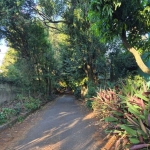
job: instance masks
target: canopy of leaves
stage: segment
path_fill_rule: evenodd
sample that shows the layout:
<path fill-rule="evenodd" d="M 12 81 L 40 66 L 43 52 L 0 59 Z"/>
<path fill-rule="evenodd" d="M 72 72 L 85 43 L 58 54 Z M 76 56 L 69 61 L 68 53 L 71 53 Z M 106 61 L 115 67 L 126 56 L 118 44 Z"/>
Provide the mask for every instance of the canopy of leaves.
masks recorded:
<path fill-rule="evenodd" d="M 133 46 L 143 46 L 144 44 L 144 50 L 148 50 L 149 48 L 147 44 L 148 42 L 149 44 L 149 39 L 145 40 L 143 40 L 143 36 L 148 33 L 150 32 L 150 1 L 148 0 L 92 0 L 91 3 L 91 10 L 89 13 L 89 17 L 93 23 L 92 27 L 96 34 L 100 35 L 102 41 L 103 40 L 110 40 L 116 36 L 121 35 L 124 29 L 128 34 L 128 38 L 130 42 Z"/>

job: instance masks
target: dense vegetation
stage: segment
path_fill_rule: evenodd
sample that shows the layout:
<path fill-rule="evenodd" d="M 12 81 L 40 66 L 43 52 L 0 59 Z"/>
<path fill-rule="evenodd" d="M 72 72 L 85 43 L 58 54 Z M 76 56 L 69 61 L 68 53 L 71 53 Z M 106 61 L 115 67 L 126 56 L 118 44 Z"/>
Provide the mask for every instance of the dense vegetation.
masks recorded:
<path fill-rule="evenodd" d="M 137 75 L 139 68 L 146 74 L 150 75 L 150 68 L 146 65 L 146 61 L 150 58 L 150 0 L 83 0 L 79 1 L 75 0 L 66 1 L 52 0 L 40 0 L 36 1 L 32 0 L 1 0 L 0 5 L 0 39 L 4 38 L 7 42 L 9 49 L 2 64 L 0 78 L 1 82 L 6 82 L 14 85 L 20 88 L 23 95 L 28 95 L 34 102 L 37 94 L 41 93 L 44 97 L 48 98 L 57 92 L 61 92 L 64 88 L 71 89 L 77 97 L 87 98 L 86 105 L 99 112 L 102 118 L 108 117 L 104 120 L 115 123 L 118 127 L 115 131 L 121 138 L 124 137 L 128 139 L 128 144 L 140 144 L 141 148 L 148 147 L 150 143 L 149 138 L 150 132 L 149 119 L 149 95 L 142 95 L 149 90 L 143 78 Z M 97 87 L 101 87 L 100 90 L 97 91 Z M 144 60 L 142 55 L 146 55 Z"/>

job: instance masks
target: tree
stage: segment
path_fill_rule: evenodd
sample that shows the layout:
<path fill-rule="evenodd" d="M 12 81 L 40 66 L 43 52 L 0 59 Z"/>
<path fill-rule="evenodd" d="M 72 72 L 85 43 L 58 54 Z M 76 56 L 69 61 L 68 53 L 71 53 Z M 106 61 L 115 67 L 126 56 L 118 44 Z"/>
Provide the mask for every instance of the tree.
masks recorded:
<path fill-rule="evenodd" d="M 22 29 L 19 25 L 14 27 L 15 26 L 10 26 L 9 29 L 12 29 L 7 31 L 5 36 L 6 36 L 7 41 L 9 41 L 9 46 L 15 48 L 18 58 L 17 56 L 17 61 L 15 64 L 15 68 L 20 71 L 21 77 L 25 78 L 24 82 L 26 82 L 26 86 L 32 91 L 37 91 L 39 90 L 47 95 L 49 95 L 50 94 L 52 90 L 52 86 L 55 74 L 54 75 L 55 65 L 54 52 L 53 52 L 51 44 L 49 41 L 49 31 L 45 30 L 41 22 L 34 20 L 33 20 L 27 25 L 22 25 Z M 8 68 L 9 70 L 8 71 L 3 69 L 5 74 L 8 72 L 7 75 L 9 78 L 12 73 L 13 75 L 13 70 L 14 65 L 10 64 L 9 64 L 5 67 L 4 67 L 7 63 L 3 64 L 3 68 Z M 8 56 L 12 57 L 12 51 L 9 51 Z M 10 79 L 14 80 L 15 76 L 14 77 Z M 17 79 L 20 80 L 19 76 Z M 24 84 L 23 81 L 22 84 Z"/>
<path fill-rule="evenodd" d="M 2 63 L 1 68 L 0 66 L 2 73 L 1 71 L 1 76 L 2 78 L 0 79 L 6 79 L 3 81 L 0 82 L 7 82 L 15 84 L 17 83 L 21 76 L 20 77 L 20 72 L 16 66 L 17 58 L 18 60 L 18 55 L 16 51 L 14 49 L 10 48 L 9 48 L 7 53 L 6 54 Z"/>
<path fill-rule="evenodd" d="M 49 30 L 43 26 L 43 22 L 45 25 L 45 20 L 39 21 L 39 17 L 41 19 L 36 13 L 42 14 L 37 10 L 37 5 L 34 4 L 35 0 L 13 0 L 15 1 L 5 0 L 7 1 L 2 0 L 2 2 L 0 2 L 0 9 L 1 7 L 0 14 L 1 18 L 0 23 L 0 35 L 8 41 L 8 45 L 16 50 L 18 55 L 17 67 L 21 72 L 21 74 L 25 74 L 26 80 L 29 83 L 28 86 L 33 92 L 35 91 L 39 91 L 44 93 L 48 95 L 51 94 L 52 88 L 53 85 L 56 78 L 56 71 L 57 65 L 55 59 L 59 59 L 55 54 L 53 50 L 56 45 L 52 46 L 50 41 L 53 41 L 51 37 L 51 34 L 49 34 Z M 42 7 L 43 1 L 41 4 L 41 8 L 43 9 Z M 11 65 L 9 65 L 10 69 Z M 22 66 L 20 65 L 23 64 Z"/>
<path fill-rule="evenodd" d="M 4 6 L 2 7 L 6 8 L 1 10 L 3 11 L 5 15 L 4 16 L 2 12 L 0 15 L 2 15 L 2 20 L 0 20 L 0 34 L 8 41 L 8 45 L 13 48 L 17 51 L 19 57 L 17 62 L 21 62 L 19 63 L 25 65 L 21 68 L 19 64 L 19 68 L 21 71 L 21 73 L 25 73 L 27 78 L 29 88 L 34 91 L 40 90 L 46 94 L 49 95 L 52 90 L 52 82 L 54 75 L 53 71 L 55 67 L 54 54 L 52 50 L 51 44 L 49 41 L 49 31 L 44 28 L 42 23 L 36 19 L 36 17 L 33 11 L 34 5 L 34 1 L 26 0 L 19 1 L 15 0 L 14 2 L 7 0 L 6 1 L 2 1 L 2 3 L 0 3 L 0 7 Z"/>
<path fill-rule="evenodd" d="M 145 73 L 150 74 L 150 68 L 147 67 L 144 63 L 137 49 L 141 48 L 144 52 L 149 51 L 150 45 L 150 38 L 147 39 L 143 38 L 146 34 L 150 32 L 150 1 L 148 0 L 96 0 L 92 0 L 91 3 L 91 10 L 89 14 L 89 18 L 90 17 L 93 24 L 93 28 L 98 35 L 100 36 L 101 40 L 109 41 L 110 40 L 117 36 L 121 36 L 122 42 L 125 48 L 134 55 L 136 61 L 141 70 Z"/>
<path fill-rule="evenodd" d="M 107 66 L 109 66 L 110 74 L 110 79 L 111 81 L 116 80 L 118 80 L 118 78 L 124 78 L 130 75 L 135 75 L 137 72 L 138 68 L 137 63 L 136 63 L 133 55 L 122 46 L 122 41 L 119 39 L 117 38 L 111 42 L 108 42 L 107 45 L 108 51 L 106 53 L 106 57 L 108 60 Z"/>
<path fill-rule="evenodd" d="M 76 69 L 75 68 L 76 74 L 78 71 L 78 73 L 77 77 L 82 76 L 82 79 L 83 78 L 87 77 L 89 81 L 94 82 L 96 83 L 98 79 L 97 79 L 99 71 L 98 66 L 100 67 L 102 62 L 100 56 L 104 56 L 105 50 L 106 52 L 106 47 L 102 44 L 100 43 L 98 38 L 94 36 L 90 30 L 90 23 L 88 17 L 87 19 L 89 1 L 80 1 L 73 0 L 75 1 L 71 1 L 70 6 L 65 13 L 64 18 L 65 16 L 65 20 L 67 20 L 66 24 L 67 24 L 64 29 L 66 29 L 65 32 L 68 36 L 68 44 L 69 42 L 68 50 L 73 52 L 72 53 L 72 64 L 77 67 L 75 67 Z M 101 67 L 101 71 L 103 70 Z M 81 74 L 82 71 L 82 75 Z"/>

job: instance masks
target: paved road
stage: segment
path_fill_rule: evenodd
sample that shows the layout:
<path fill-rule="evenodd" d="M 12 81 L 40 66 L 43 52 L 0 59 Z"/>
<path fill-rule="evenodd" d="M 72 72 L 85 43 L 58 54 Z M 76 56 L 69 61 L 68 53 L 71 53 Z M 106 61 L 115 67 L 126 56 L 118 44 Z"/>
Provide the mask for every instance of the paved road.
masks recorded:
<path fill-rule="evenodd" d="M 81 105 L 76 104 L 75 100 L 73 96 L 66 95 L 65 97 L 65 95 L 60 97 L 54 102 L 54 104 L 47 107 L 41 117 L 37 122 L 27 133 L 23 139 L 18 142 L 12 149 L 13 150 L 100 150 L 100 140 L 98 136 L 98 131 L 96 127 L 96 125 L 91 124 L 95 121 L 91 118 L 86 117 L 88 116 L 87 112 L 83 111 L 80 106 Z"/>

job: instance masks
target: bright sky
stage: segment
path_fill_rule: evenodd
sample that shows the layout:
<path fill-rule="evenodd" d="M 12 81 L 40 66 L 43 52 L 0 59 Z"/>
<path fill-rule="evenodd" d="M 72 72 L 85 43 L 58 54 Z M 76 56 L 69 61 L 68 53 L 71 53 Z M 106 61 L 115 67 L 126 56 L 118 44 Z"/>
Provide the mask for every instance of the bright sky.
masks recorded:
<path fill-rule="evenodd" d="M 0 43 L 0 65 L 1 65 L 4 57 L 8 49 L 8 46 L 7 48 L 6 44 L 4 40 L 1 40 Z"/>

